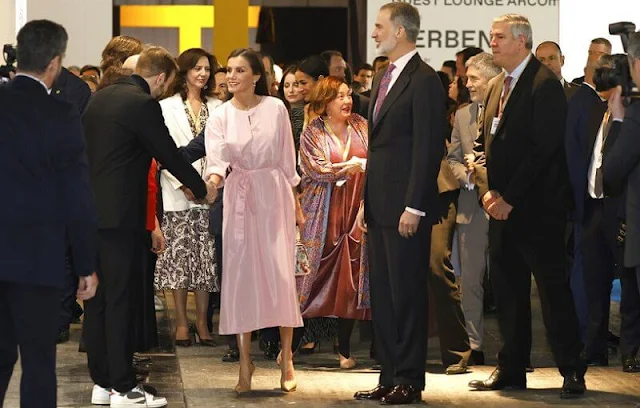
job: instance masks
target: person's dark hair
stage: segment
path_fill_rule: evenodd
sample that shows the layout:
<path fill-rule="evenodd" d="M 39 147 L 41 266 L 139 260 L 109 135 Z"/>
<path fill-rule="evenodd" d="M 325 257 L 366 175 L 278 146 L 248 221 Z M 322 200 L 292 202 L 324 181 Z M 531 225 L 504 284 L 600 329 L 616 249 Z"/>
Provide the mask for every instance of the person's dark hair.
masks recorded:
<path fill-rule="evenodd" d="M 558 51 L 560 55 L 564 55 L 562 53 L 561 47 L 556 42 L 552 41 L 544 41 L 538 45 L 536 49 L 536 53 L 541 46 L 546 45 L 553 45 Z"/>
<path fill-rule="evenodd" d="M 372 65 L 374 68 L 374 74 L 376 71 L 376 65 L 379 64 L 387 62 L 389 60 L 387 56 L 377 56 L 373 61 Z"/>
<path fill-rule="evenodd" d="M 605 38 L 596 38 L 591 41 L 591 44 L 595 44 L 604 45 L 611 51 L 612 47 L 612 45 L 610 41 Z"/>
<path fill-rule="evenodd" d="M 256 75 L 260 75 L 255 87 L 255 95 L 270 96 L 269 90 L 267 85 L 266 72 L 262 60 L 262 56 L 257 52 L 249 48 L 240 48 L 231 52 L 228 59 L 239 57 L 243 58 L 248 62 L 253 74 Z"/>
<path fill-rule="evenodd" d="M 334 50 L 327 50 L 320 53 L 320 56 L 324 59 L 328 66 L 330 66 L 331 60 L 334 56 L 337 57 L 343 58 L 343 54 L 341 52 Z"/>
<path fill-rule="evenodd" d="M 457 99 L 458 106 L 461 107 L 471 102 L 470 93 L 465 85 L 463 78 L 459 77 L 457 77 L 458 98 Z"/>
<path fill-rule="evenodd" d="M 212 96 L 215 89 L 215 74 L 213 71 L 218 65 L 216 58 L 205 50 L 201 48 L 192 48 L 181 53 L 177 59 L 178 71 L 172 87 L 171 95 L 180 94 L 183 101 L 187 99 L 187 73 L 198 64 L 198 61 L 203 57 L 207 58 L 210 66 L 210 75 L 205 87 L 201 88 L 200 97 L 203 102 L 207 102 L 207 97 Z"/>
<path fill-rule="evenodd" d="M 97 75 L 97 79 L 100 79 L 101 74 L 100 69 L 99 67 L 92 65 L 86 65 L 81 68 L 80 69 L 80 73 L 81 77 L 83 75 L 89 71 L 96 71 Z"/>
<path fill-rule="evenodd" d="M 290 74 L 294 74 L 294 76 L 298 68 L 296 65 L 289 65 L 283 72 L 282 78 L 279 85 L 278 90 L 277 96 L 285 105 L 290 112 L 291 105 L 290 104 L 287 100 L 284 93 L 284 87 L 286 76 Z"/>
<path fill-rule="evenodd" d="M 270 67 L 270 72 L 275 73 L 274 70 L 274 68 L 275 62 L 273 58 L 270 54 L 262 53 L 258 53 L 260 55 L 260 59 L 262 62 L 263 58 L 265 58 L 269 61 Z M 265 72 L 267 71 L 267 67 L 265 65 Z M 274 80 L 275 82 L 275 78 L 273 78 Z"/>
<path fill-rule="evenodd" d="M 56 57 L 63 57 L 66 50 L 68 39 L 68 35 L 63 26 L 54 22 L 47 20 L 33 20 L 24 25 L 20 30 L 17 36 L 17 64 L 19 70 L 40 74 L 44 73 L 51 62 Z"/>
<path fill-rule="evenodd" d="M 455 76 L 457 72 L 456 63 L 457 62 L 452 60 L 448 60 L 443 62 L 442 66 L 451 69 L 452 71 L 453 76 Z"/>
<path fill-rule="evenodd" d="M 482 48 L 476 47 L 468 47 L 456 53 L 456 56 L 462 55 L 462 60 L 463 64 L 467 64 L 465 63 L 472 57 L 483 52 Z"/>
<path fill-rule="evenodd" d="M 445 92 L 446 94 L 451 83 L 451 81 L 447 73 L 441 71 L 437 71 L 437 74 L 442 84 L 442 85 Z"/>
<path fill-rule="evenodd" d="M 357 69 L 355 72 L 356 76 L 357 75 L 359 74 L 361 70 L 374 71 L 373 67 L 371 64 L 365 63 L 361 63 L 357 68 Z"/>
<path fill-rule="evenodd" d="M 353 76 L 354 78 L 353 72 L 351 68 L 350 64 L 346 64 L 345 73 L 345 81 L 350 88 L 353 83 Z"/>
<path fill-rule="evenodd" d="M 90 82 L 96 86 L 97 88 L 98 84 L 98 79 L 93 75 L 86 75 L 79 77 L 86 82 Z"/>
<path fill-rule="evenodd" d="M 390 21 L 396 26 L 400 25 L 405 29 L 408 42 L 415 44 L 419 35 L 420 29 L 420 16 L 417 8 L 411 4 L 400 2 L 394 2 L 392 3 L 388 3 L 382 6 L 379 10 L 388 10 L 390 13 Z"/>
<path fill-rule="evenodd" d="M 309 57 L 301 62 L 297 69 L 298 71 L 302 72 L 311 77 L 317 82 L 320 76 L 326 77 L 329 76 L 329 67 L 325 60 L 320 56 L 318 55 L 314 55 Z"/>
<path fill-rule="evenodd" d="M 218 68 L 211 74 L 214 75 L 220 73 L 224 73 L 226 76 L 227 71 L 227 67 L 225 66 L 223 67 Z"/>

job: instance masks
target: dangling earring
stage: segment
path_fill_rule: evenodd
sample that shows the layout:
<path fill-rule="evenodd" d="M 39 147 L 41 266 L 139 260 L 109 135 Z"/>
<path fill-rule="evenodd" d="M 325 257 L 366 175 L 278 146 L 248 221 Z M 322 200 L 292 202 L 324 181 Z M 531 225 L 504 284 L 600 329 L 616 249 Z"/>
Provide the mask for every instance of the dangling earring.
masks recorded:
<path fill-rule="evenodd" d="M 257 83 L 257 81 L 254 81 L 253 83 L 253 87 L 256 87 Z"/>

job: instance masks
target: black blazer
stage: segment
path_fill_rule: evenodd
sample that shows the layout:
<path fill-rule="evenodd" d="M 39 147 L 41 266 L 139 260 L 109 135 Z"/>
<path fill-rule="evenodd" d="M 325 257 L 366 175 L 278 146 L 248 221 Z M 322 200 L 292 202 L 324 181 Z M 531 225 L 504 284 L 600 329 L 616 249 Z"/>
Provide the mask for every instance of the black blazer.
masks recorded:
<path fill-rule="evenodd" d="M 572 200 L 566 160 L 564 142 L 567 108 L 567 104 L 563 89 L 555 74 L 533 56 L 511 92 L 495 135 L 490 134 L 493 118 L 498 116 L 498 107 L 506 74 L 502 73 L 492 80 L 489 85 L 485 102 L 485 111 L 480 136 L 485 143 L 486 163 L 486 172 L 478 171 L 477 180 L 480 197 L 490 190 L 496 190 L 501 194 L 505 201 L 514 207 L 515 214 L 524 214 L 528 218 L 551 212 L 560 213 L 570 209 Z"/>
<path fill-rule="evenodd" d="M 444 105 L 445 95 L 437 73 L 416 54 L 408 63 L 388 93 L 377 118 L 373 122 L 373 114 L 381 80 L 385 72 L 380 71 L 374 80 L 371 100 L 369 108 L 369 149 L 364 194 L 366 219 L 384 227 L 397 227 L 400 217 L 407 206 L 426 213 L 426 220 L 432 224 L 438 222 L 439 200 L 437 178 L 443 156 L 444 146 L 445 110 Z"/>
<path fill-rule="evenodd" d="M 92 186 L 96 195 L 99 228 L 145 229 L 148 173 L 152 156 L 156 159 L 199 198 L 206 197 L 206 186 L 198 173 L 180 154 L 165 125 L 159 103 L 150 95 L 148 84 L 140 77 L 134 75 L 125 78 L 95 93 L 83 117 L 90 165 Z"/>
<path fill-rule="evenodd" d="M 80 115 L 74 106 L 51 97 L 40 83 L 30 78 L 18 76 L 7 85 L 0 87 L 0 121 L 2 129 L 0 136 L 0 182 L 3 187 L 3 197 L 0 201 L 0 281 L 4 281 L 47 286 L 63 287 L 65 274 L 65 256 L 68 245 L 72 251 L 73 269 L 77 275 L 84 276 L 91 274 L 95 266 L 95 247 L 96 213 L 89 180 L 89 171 L 86 159 L 84 138 Z"/>
<path fill-rule="evenodd" d="M 573 97 L 580 87 L 580 85 L 569 82 L 565 80 L 564 87 L 563 86 L 564 91 L 567 101 L 568 101 Z"/>
<path fill-rule="evenodd" d="M 625 267 L 635 267 L 640 265 L 640 221 L 640 143 L 638 143 L 638 135 L 640 135 L 640 102 L 635 102 L 628 108 L 623 123 L 613 122 L 608 135 L 605 147 L 603 165 L 603 173 L 606 193 L 611 194 L 610 188 L 621 182 L 626 183 L 626 203 L 625 207 L 627 231 L 625 240 L 624 263 Z"/>
<path fill-rule="evenodd" d="M 584 83 L 579 88 L 569 102 L 566 125 L 565 148 L 574 201 L 573 220 L 577 222 L 582 222 L 584 213 L 584 202 L 587 195 L 587 183 L 588 171 L 598 131 L 607 108 L 606 102 L 602 101 L 595 91 Z"/>
<path fill-rule="evenodd" d="M 52 87 L 51 94 L 54 98 L 67 102 L 77 107 L 81 115 L 85 110 L 91 97 L 91 91 L 88 85 L 81 79 L 69 71 L 65 68 L 62 68 L 61 74 L 54 83 Z"/>

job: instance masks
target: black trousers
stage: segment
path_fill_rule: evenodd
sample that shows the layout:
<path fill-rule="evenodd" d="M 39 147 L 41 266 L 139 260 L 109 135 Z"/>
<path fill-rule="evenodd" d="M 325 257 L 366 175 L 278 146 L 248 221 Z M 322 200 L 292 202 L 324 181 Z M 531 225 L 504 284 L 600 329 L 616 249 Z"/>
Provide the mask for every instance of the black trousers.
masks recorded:
<path fill-rule="evenodd" d="M 451 260 L 451 256 L 456 222 L 458 190 L 440 194 L 442 212 L 439 223 L 433 226 L 431 236 L 430 272 L 428 281 L 429 289 L 429 296 L 434 296 L 435 306 L 435 313 L 440 341 L 441 356 L 443 364 L 447 366 L 458 363 L 462 360 L 468 360 L 471 353 L 469 338 L 465 324 L 465 319 L 461 304 L 461 295 Z"/>
<path fill-rule="evenodd" d="M 429 271 L 429 252 L 432 226 L 422 219 L 417 232 L 413 237 L 406 239 L 400 236 L 397 227 L 382 227 L 376 224 L 374 220 L 368 220 L 370 283 L 373 328 L 376 341 L 376 355 L 382 367 L 379 382 L 381 386 L 411 385 L 420 390 L 424 389 L 427 329 L 427 278 Z"/>
<path fill-rule="evenodd" d="M 579 338 L 577 317 L 573 300 L 566 273 L 566 259 L 564 237 L 566 222 L 564 214 L 518 213 L 516 208 L 506 221 L 490 220 L 489 231 L 489 246 L 492 281 L 503 345 L 498 357 L 499 366 L 512 375 L 524 377 L 529 354 L 531 331 L 531 315 L 530 292 L 531 272 L 533 272 L 538 288 L 547 335 L 553 355 L 562 375 L 566 375 L 576 370 L 581 375 L 586 369 L 580 357 L 583 347 Z"/>
<path fill-rule="evenodd" d="M 584 262 L 583 267 L 583 275 L 587 306 L 587 322 L 585 336 L 585 355 L 587 359 L 607 359 L 608 355 L 607 341 L 608 333 L 612 284 L 617 272 L 618 267 L 621 263 L 622 248 L 618 245 L 616 239 L 621 221 L 617 219 L 620 206 L 620 202 L 617 198 L 599 200 L 588 198 L 585 202 L 580 245 Z"/>
<path fill-rule="evenodd" d="M 84 327 L 89 369 L 93 381 L 101 387 L 114 389 L 119 392 L 126 392 L 136 386 L 136 380 L 132 366 L 134 347 L 133 315 L 136 309 L 136 296 L 141 296 L 132 289 L 138 280 L 133 274 L 141 274 L 143 231 L 113 229 L 109 230 L 98 230 L 97 238 L 98 250 L 98 266 L 97 271 L 100 283 L 95 297 L 85 303 L 85 320 Z"/>
<path fill-rule="evenodd" d="M 154 274 L 157 255 L 151 251 L 151 233 L 148 231 L 141 235 L 142 243 L 142 251 L 140 270 L 133 274 L 133 284 L 132 289 L 134 294 L 133 303 L 135 307 L 133 316 L 134 320 L 134 349 L 138 352 L 145 352 L 153 348 L 158 346 L 158 338 L 156 317 L 154 297 L 155 293 L 154 286 Z"/>
<path fill-rule="evenodd" d="M 56 340 L 58 332 L 59 318 L 60 290 L 53 287 L 42 286 L 0 281 L 0 407 L 2 406 L 11 376 L 20 351 L 22 374 L 20 389 L 20 406 L 24 408 L 38 407 L 53 408 L 57 407 L 56 360 Z"/>

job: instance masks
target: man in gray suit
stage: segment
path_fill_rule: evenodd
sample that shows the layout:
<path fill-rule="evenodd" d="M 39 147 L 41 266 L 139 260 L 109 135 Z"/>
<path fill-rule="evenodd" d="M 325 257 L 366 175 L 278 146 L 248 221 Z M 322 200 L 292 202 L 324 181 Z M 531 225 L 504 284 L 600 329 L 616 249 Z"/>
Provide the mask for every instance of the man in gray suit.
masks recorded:
<path fill-rule="evenodd" d="M 479 204 L 477 192 L 475 191 L 475 176 L 473 166 L 469 167 L 482 152 L 474 151 L 475 142 L 478 135 L 478 120 L 481 116 L 482 105 L 489 80 L 500 73 L 501 69 L 494 64 L 492 54 L 481 53 L 467 60 L 467 87 L 470 93 L 472 103 L 457 111 L 448 152 L 448 162 L 461 187 L 458 202 L 456 225 L 461 272 L 462 306 L 472 350 L 471 358 L 475 364 L 484 365 L 483 341 L 484 335 L 483 308 L 483 281 L 488 244 L 488 216 Z"/>

